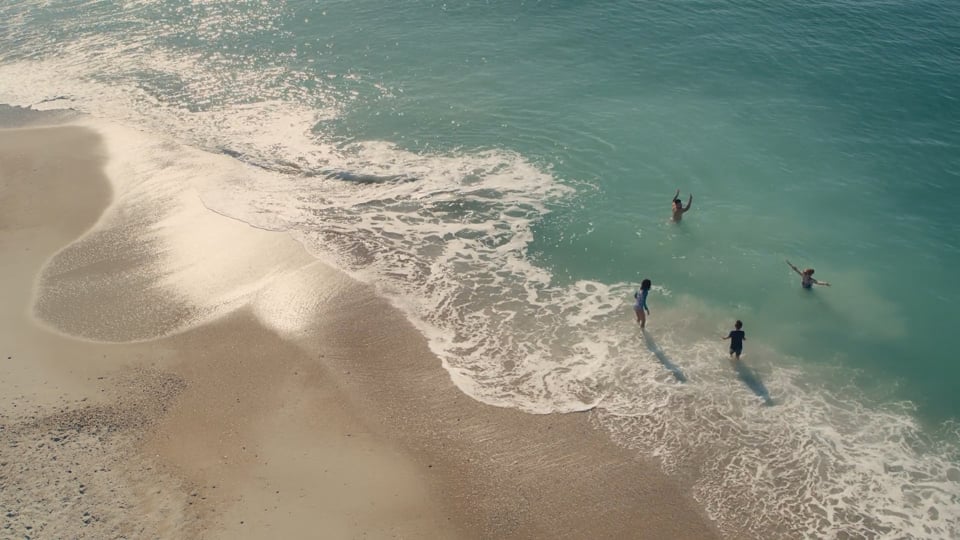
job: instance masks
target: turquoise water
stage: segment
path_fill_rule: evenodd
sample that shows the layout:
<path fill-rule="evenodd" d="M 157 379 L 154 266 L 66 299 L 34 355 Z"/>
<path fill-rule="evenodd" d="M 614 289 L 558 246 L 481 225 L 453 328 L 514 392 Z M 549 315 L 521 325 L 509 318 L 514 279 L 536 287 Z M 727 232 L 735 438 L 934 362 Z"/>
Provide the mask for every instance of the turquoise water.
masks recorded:
<path fill-rule="evenodd" d="M 375 284 L 416 322 L 463 391 L 485 402 L 542 412 L 596 408 L 598 421 L 618 441 L 660 457 L 668 470 L 699 470 L 698 498 L 719 522 L 773 494 L 786 500 L 777 519 L 797 523 L 794 534 L 958 535 L 955 420 L 960 416 L 952 326 L 960 291 L 953 276 L 960 261 L 960 94 L 960 6 L 950 2 L 571 2 L 367 2 L 222 3 L 148 2 L 5 3 L 1 8 L 0 102 L 44 108 L 77 108 L 105 121 L 126 123 L 259 166 L 264 175 L 202 190 L 205 204 L 259 226 L 290 231 L 316 254 Z M 676 425 L 705 430 L 781 474 L 811 469 L 825 459 L 836 466 L 833 472 L 803 477 L 818 502 L 788 499 L 775 484 L 725 463 Z M 728 368 L 720 338 L 737 318 L 744 319 L 751 379 Z M 644 276 L 655 281 L 646 347 L 631 321 L 630 294 Z M 775 446 L 758 455 L 707 413 L 692 420 L 686 410 L 713 411 Z M 783 259 L 808 267 L 834 286 L 804 292 Z M 669 200 L 677 188 L 694 195 L 693 208 L 680 224 L 669 223 Z M 834 494 L 837 487 L 880 495 L 859 506 Z M 753 408 L 757 381 L 772 395 L 774 408 Z M 792 453 L 802 440 L 826 441 L 814 457 Z M 678 384 L 654 359 L 682 368 L 689 380 Z M 757 483 L 756 494 L 729 489 L 746 477 Z M 888 516 L 857 521 L 846 514 Z"/>
<path fill-rule="evenodd" d="M 758 337 L 769 335 L 786 351 L 812 362 L 838 362 L 902 382 L 898 395 L 921 404 L 923 412 L 938 420 L 960 414 L 952 383 L 960 373 L 950 340 L 951 308 L 960 299 L 952 270 L 958 262 L 959 153 L 960 125 L 957 7 L 946 4 L 864 6 L 853 3 L 798 3 L 775 7 L 706 2 L 672 6 L 656 2 L 585 6 L 569 2 L 540 2 L 509 9 L 501 2 L 435 9 L 430 26 L 416 23 L 430 7 L 397 13 L 409 30 L 398 35 L 398 20 L 357 21 L 345 27 L 335 7 L 328 10 L 329 34 L 339 50 L 368 49 L 362 56 L 334 53 L 333 65 L 378 76 L 405 93 L 386 108 L 377 100 L 357 105 L 338 128 L 349 137 L 396 140 L 410 149 L 502 146 L 515 149 L 565 180 L 591 182 L 597 190 L 560 208 L 537 228 L 535 254 L 559 276 L 635 282 L 643 275 L 743 316 Z M 815 268 L 837 287 L 800 295 L 783 258 Z M 680 227 L 664 226 L 674 188 L 695 193 L 695 210 Z"/>

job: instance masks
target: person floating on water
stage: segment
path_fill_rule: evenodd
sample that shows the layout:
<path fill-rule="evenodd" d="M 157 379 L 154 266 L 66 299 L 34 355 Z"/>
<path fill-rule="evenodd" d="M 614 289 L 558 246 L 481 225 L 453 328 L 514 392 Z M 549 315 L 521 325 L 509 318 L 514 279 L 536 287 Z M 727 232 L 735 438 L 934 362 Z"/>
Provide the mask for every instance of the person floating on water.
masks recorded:
<path fill-rule="evenodd" d="M 742 329 L 743 325 L 742 321 L 738 320 L 735 323 L 735 329 L 729 332 L 728 336 L 724 337 L 723 340 L 730 340 L 730 356 L 733 357 L 735 356 L 737 361 L 739 361 L 743 348 L 743 342 L 746 340 L 745 333 Z"/>
<path fill-rule="evenodd" d="M 646 315 L 649 315 L 650 311 L 646 303 L 647 298 L 651 285 L 651 279 L 644 279 L 641 284 L 640 290 L 635 292 L 634 297 L 636 300 L 634 307 L 638 323 L 640 323 L 642 329 L 645 328 Z"/>
<path fill-rule="evenodd" d="M 683 214 L 690 210 L 692 203 L 692 194 L 690 194 L 686 207 L 684 207 L 680 198 L 679 199 L 680 191 L 678 188 L 672 200 L 672 220 L 676 222 L 681 221 Z"/>
<path fill-rule="evenodd" d="M 812 285 L 830 286 L 830 282 L 820 281 L 812 277 L 814 273 L 814 269 L 810 268 L 801 271 L 788 260 L 786 260 L 787 265 L 801 276 L 801 284 L 804 289 L 812 289 Z"/>

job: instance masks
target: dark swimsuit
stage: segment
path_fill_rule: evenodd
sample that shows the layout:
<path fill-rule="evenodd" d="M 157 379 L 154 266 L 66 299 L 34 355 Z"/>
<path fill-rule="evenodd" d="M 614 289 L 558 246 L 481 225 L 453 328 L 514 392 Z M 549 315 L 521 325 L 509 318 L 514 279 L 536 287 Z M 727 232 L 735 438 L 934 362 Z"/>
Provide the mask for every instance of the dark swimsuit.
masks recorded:
<path fill-rule="evenodd" d="M 743 349 L 743 340 L 745 337 L 745 332 L 741 330 L 732 330 L 728 336 L 731 340 L 730 347 L 731 354 L 732 353 L 740 354 Z"/>

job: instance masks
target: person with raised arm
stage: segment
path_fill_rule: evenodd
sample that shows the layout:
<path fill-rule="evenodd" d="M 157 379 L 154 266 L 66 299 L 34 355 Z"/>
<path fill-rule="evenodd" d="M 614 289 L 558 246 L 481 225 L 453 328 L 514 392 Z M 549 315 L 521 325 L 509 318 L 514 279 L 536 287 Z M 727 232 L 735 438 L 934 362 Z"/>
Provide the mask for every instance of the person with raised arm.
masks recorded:
<path fill-rule="evenodd" d="M 805 289 L 812 289 L 812 285 L 831 286 L 830 282 L 820 281 L 812 277 L 814 273 L 814 268 L 808 268 L 802 271 L 795 266 L 788 260 L 785 261 L 791 269 L 801 276 L 801 286 Z"/>
<path fill-rule="evenodd" d="M 675 223 L 681 221 L 683 214 L 690 210 L 692 203 L 692 194 L 688 197 L 687 205 L 684 207 L 680 198 L 680 191 L 678 188 L 672 200 L 672 219 Z"/>

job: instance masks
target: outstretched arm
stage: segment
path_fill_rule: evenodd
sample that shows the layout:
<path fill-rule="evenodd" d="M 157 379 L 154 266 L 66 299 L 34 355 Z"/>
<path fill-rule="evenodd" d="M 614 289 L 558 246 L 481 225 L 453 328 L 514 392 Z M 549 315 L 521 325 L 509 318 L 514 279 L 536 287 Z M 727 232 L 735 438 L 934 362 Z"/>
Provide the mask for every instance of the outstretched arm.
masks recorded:
<path fill-rule="evenodd" d="M 686 207 L 684 208 L 684 212 L 688 211 L 690 208 L 692 204 L 692 200 L 693 198 L 692 194 L 690 194 Z"/>
<path fill-rule="evenodd" d="M 798 274 L 802 275 L 802 274 L 798 268 L 791 263 L 790 262 L 789 260 L 786 260 L 786 264 Z"/>
<path fill-rule="evenodd" d="M 830 286 L 832 285 L 828 282 L 818 280 L 814 279 L 811 278 L 813 283 L 819 285 L 826 286 Z"/>
<path fill-rule="evenodd" d="M 679 197 L 680 191 L 679 187 L 676 191 L 675 195 L 672 197 L 671 202 Z"/>

